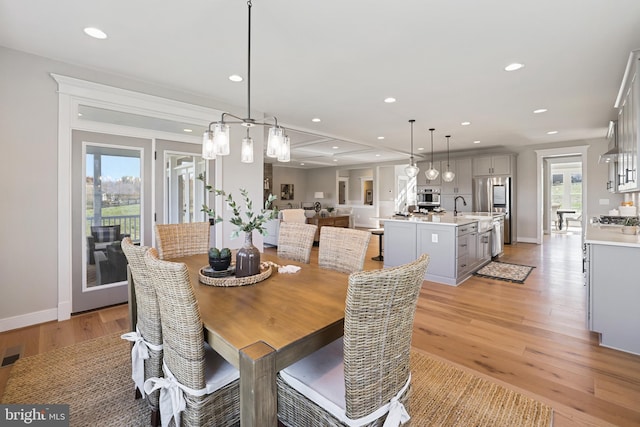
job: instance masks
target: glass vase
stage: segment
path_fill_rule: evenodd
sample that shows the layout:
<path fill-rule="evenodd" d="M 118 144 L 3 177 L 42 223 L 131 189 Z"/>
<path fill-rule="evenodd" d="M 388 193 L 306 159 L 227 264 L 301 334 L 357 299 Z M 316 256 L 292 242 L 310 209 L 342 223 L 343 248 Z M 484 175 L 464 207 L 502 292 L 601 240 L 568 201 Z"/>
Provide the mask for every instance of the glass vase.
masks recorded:
<path fill-rule="evenodd" d="M 252 244 L 252 232 L 247 232 L 245 235 L 245 241 L 242 247 L 237 251 L 236 258 L 236 267 L 235 274 L 237 278 L 255 275 L 260 273 L 260 251 Z"/>

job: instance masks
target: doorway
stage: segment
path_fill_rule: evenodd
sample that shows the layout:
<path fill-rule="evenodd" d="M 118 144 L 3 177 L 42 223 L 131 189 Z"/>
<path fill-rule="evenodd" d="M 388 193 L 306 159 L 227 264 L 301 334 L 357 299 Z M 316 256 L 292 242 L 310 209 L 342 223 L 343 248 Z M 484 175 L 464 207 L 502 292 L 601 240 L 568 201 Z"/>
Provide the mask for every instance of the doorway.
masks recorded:
<path fill-rule="evenodd" d="M 582 201 L 582 162 L 580 158 L 572 157 L 562 158 L 547 159 L 549 179 L 548 180 L 548 192 L 547 197 L 550 210 L 547 210 L 549 227 L 551 233 L 581 232 L 582 226 L 581 222 L 583 210 Z"/>
<path fill-rule="evenodd" d="M 574 158 L 580 162 L 581 178 L 581 206 L 586 207 L 587 205 L 588 189 L 587 176 L 585 168 L 586 163 L 588 146 L 574 146 L 560 148 L 536 150 L 536 184 L 537 193 L 536 202 L 536 241 L 531 243 L 543 244 L 543 234 L 550 229 L 550 220 L 551 206 L 549 194 L 547 190 L 551 178 L 548 167 L 549 161 L 567 162 L 566 158 Z M 582 227 L 584 227 L 584 216 L 581 220 Z"/>

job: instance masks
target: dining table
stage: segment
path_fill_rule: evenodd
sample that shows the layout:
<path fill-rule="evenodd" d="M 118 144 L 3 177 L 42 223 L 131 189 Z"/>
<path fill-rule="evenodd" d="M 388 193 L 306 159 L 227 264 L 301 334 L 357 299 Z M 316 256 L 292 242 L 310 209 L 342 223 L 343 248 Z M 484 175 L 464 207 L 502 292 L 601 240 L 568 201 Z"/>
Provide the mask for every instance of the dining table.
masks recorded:
<path fill-rule="evenodd" d="M 271 263 L 272 275 L 258 283 L 240 286 L 216 286 L 200 282 L 200 270 L 208 265 L 208 254 L 201 254 L 168 260 L 185 263 L 188 268 L 203 324 L 207 343 L 240 371 L 240 408 L 241 426 L 277 426 L 277 397 L 276 376 L 277 372 L 342 336 L 348 283 L 348 274 L 320 268 L 316 259 L 307 264 L 280 258 L 273 254 L 261 253 L 261 262 Z M 296 265 L 301 269 L 294 273 L 278 273 L 278 266 Z"/>
<path fill-rule="evenodd" d="M 559 209 L 556 211 L 558 218 L 558 230 L 562 230 L 563 226 L 564 216 L 566 214 L 572 214 L 576 213 L 576 211 L 571 209 Z"/>

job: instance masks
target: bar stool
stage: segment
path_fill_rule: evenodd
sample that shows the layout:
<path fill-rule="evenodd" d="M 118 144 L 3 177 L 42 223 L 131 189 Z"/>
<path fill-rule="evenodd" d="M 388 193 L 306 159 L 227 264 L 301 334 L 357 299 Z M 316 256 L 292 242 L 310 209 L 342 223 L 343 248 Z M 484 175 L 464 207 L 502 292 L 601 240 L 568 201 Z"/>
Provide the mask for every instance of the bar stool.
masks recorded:
<path fill-rule="evenodd" d="M 378 261 L 384 261 L 383 252 L 383 242 L 384 228 L 378 228 L 376 229 L 370 229 L 370 230 L 373 235 L 377 235 L 379 238 L 379 255 L 371 258 L 373 259 L 371 260 Z"/>

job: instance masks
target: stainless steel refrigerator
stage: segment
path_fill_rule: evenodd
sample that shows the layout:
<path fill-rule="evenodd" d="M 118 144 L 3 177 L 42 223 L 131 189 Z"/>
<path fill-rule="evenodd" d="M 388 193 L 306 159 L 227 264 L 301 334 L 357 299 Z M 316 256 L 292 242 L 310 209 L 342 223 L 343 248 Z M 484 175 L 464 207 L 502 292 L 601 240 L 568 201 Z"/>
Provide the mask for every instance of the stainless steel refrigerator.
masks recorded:
<path fill-rule="evenodd" d="M 512 234 L 511 206 L 512 196 L 512 191 L 511 184 L 512 180 L 510 176 L 492 176 L 494 177 L 473 178 L 473 212 L 498 212 L 505 213 L 504 221 L 503 234 L 505 244 L 511 244 Z"/>

